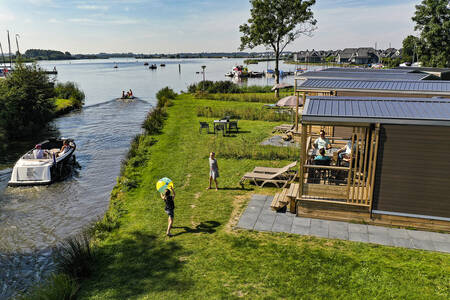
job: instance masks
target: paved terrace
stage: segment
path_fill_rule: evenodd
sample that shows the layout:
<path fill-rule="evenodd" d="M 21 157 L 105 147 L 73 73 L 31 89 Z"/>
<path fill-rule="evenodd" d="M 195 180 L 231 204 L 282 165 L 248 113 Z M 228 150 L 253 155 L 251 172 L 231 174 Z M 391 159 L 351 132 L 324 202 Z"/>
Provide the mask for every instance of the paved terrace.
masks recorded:
<path fill-rule="evenodd" d="M 298 217 L 288 212 L 276 212 L 270 209 L 270 205 L 273 197 L 264 195 L 253 195 L 249 204 L 239 221 L 237 227 L 240 228 L 259 231 L 283 232 L 302 235 L 308 235 L 325 238 L 338 239 L 378 244 L 389 246 L 402 247 L 450 253 L 450 234 L 422 231 L 401 229 L 334 221 L 323 220 L 308 218 Z"/>

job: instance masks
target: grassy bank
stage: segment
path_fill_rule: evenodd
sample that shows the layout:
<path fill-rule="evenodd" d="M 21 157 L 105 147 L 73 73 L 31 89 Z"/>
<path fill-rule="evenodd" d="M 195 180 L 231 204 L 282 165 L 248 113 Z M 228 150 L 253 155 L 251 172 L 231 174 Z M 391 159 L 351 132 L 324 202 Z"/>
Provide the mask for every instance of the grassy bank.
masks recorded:
<path fill-rule="evenodd" d="M 55 116 L 59 116 L 80 108 L 79 103 L 80 102 L 74 99 L 65 99 L 57 98 L 53 101 L 55 101 L 55 105 L 54 112 Z"/>
<path fill-rule="evenodd" d="M 81 283 L 79 294 L 81 299 L 169 299 L 242 298 L 367 298 L 390 299 L 400 298 L 445 299 L 449 297 L 450 255 L 330 239 L 322 239 L 279 233 L 268 233 L 236 230 L 232 228 L 253 193 L 275 193 L 275 188 L 258 188 L 249 186 L 243 191 L 238 184 L 240 176 L 255 166 L 282 166 L 288 161 L 261 160 L 257 152 L 241 159 L 225 154 L 240 138 L 248 141 L 248 148 L 270 134 L 277 122 L 239 120 L 241 133 L 226 137 L 198 133 L 199 121 L 213 119 L 197 116 L 198 107 L 213 104 L 234 107 L 236 103 L 193 99 L 190 95 L 180 95 L 167 110 L 168 117 L 160 134 L 141 136 L 133 148 L 122 177 L 113 191 L 111 203 L 106 219 L 116 220 L 102 224 L 115 224 L 101 230 L 95 243 L 97 256 L 91 277 Z M 173 180 L 176 188 L 174 238 L 165 238 L 167 218 L 163 203 L 155 189 L 156 180 L 166 176 Z M 209 174 L 208 151 L 216 151 L 220 170 L 219 191 L 205 190 Z"/>

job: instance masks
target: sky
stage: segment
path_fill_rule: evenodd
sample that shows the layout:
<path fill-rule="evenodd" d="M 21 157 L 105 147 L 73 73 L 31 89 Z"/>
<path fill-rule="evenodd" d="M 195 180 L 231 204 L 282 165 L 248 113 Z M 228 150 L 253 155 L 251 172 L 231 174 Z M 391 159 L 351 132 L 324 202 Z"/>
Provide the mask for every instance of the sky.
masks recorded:
<path fill-rule="evenodd" d="M 236 52 L 240 44 L 239 26 L 247 21 L 250 15 L 250 4 L 248 0 L 0 0 L 0 40 L 4 50 L 7 43 L 6 30 L 10 30 L 11 38 L 18 34 L 19 45 L 21 52 L 31 48 L 60 50 L 75 53 L 97 53 L 101 52 L 116 53 L 130 52 L 139 53 L 221 52 Z M 370 46 L 384 49 L 390 46 L 400 48 L 403 38 L 413 33 L 414 24 L 411 19 L 420 0 L 316 0 L 313 10 L 317 22 L 317 28 L 312 37 L 302 36 L 286 48 L 287 52 L 310 49 L 339 49 L 349 47 L 365 47 Z M 252 51 L 265 51 L 265 47 L 258 47 Z"/>

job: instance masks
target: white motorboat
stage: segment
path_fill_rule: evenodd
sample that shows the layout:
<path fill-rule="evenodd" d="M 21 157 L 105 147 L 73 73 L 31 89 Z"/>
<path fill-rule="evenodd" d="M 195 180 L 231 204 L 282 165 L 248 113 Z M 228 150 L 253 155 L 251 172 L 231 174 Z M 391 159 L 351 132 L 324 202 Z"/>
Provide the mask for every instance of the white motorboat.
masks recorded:
<path fill-rule="evenodd" d="M 30 150 L 17 161 L 12 172 L 11 179 L 8 183 L 9 186 L 44 185 L 48 185 L 55 181 L 63 179 L 67 174 L 67 167 L 72 160 L 76 145 L 72 139 L 71 139 L 50 139 L 40 143 L 42 151 L 45 153 L 42 158 L 35 158 L 35 149 Z M 69 149 L 61 154 L 60 152 L 65 140 L 68 140 Z"/>

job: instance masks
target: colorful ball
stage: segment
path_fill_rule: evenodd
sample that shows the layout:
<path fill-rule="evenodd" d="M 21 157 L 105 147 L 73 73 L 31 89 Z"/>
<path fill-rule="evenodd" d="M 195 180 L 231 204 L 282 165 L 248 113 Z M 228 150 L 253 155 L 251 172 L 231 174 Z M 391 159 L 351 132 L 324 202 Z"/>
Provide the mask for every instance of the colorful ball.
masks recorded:
<path fill-rule="evenodd" d="M 173 188 L 173 183 L 171 179 L 165 177 L 165 178 L 160 179 L 156 184 L 156 188 L 160 193 L 164 193 L 165 190 L 169 188 Z"/>

